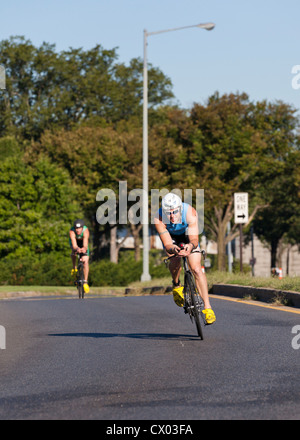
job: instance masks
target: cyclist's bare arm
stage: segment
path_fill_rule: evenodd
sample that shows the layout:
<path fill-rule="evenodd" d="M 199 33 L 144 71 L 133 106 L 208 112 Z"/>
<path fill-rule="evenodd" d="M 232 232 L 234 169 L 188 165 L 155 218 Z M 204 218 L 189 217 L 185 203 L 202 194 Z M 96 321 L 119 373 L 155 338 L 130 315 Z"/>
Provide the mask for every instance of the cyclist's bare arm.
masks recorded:
<path fill-rule="evenodd" d="M 71 230 L 70 229 L 69 235 L 71 240 L 72 248 L 74 252 L 78 249 L 76 238 L 75 232 Z"/>
<path fill-rule="evenodd" d="M 165 224 L 162 222 L 160 218 L 156 217 L 154 219 L 154 224 L 157 231 L 164 247 L 168 255 L 177 254 L 180 250 L 179 246 L 174 245 L 170 234 L 167 229 Z"/>
<path fill-rule="evenodd" d="M 90 230 L 86 229 L 83 234 L 83 247 L 81 248 L 81 252 L 84 253 L 86 253 L 88 248 L 89 236 L 89 231 Z"/>
<path fill-rule="evenodd" d="M 180 252 L 179 256 L 186 256 L 190 255 L 191 252 L 198 247 L 198 237 L 199 233 L 198 226 L 198 216 L 196 210 L 191 206 L 189 206 L 187 213 L 188 232 L 189 242 L 188 244 L 184 245 L 184 249 Z"/>

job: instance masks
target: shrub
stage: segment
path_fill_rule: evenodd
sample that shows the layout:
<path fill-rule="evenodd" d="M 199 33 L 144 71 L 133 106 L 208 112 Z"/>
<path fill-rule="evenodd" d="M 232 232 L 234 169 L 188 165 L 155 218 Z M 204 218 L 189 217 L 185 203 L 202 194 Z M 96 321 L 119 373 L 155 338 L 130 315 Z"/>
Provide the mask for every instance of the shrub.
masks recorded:
<path fill-rule="evenodd" d="M 39 257 L 35 256 L 28 256 L 28 258 L 11 258 L 3 259 L 0 263 L 0 284 L 19 285 L 71 285 L 73 282 L 70 273 L 71 264 L 70 257 L 66 257 L 61 254 L 53 254 L 44 254 Z"/>
<path fill-rule="evenodd" d="M 73 285 L 74 281 L 70 274 L 71 267 L 71 259 L 69 255 L 64 255 L 60 253 L 49 253 L 51 254 L 31 255 L 29 254 L 27 258 L 21 257 L 17 258 L 7 257 L 0 262 L 0 284 L 5 285 L 13 285 L 66 286 Z M 135 262 L 133 251 L 124 251 L 120 253 L 120 260 L 118 264 L 113 263 L 106 259 L 95 261 L 91 261 L 90 265 L 89 280 L 90 285 L 99 287 L 106 286 L 126 286 L 132 282 L 140 280 L 143 269 L 143 261 Z M 169 273 L 163 262 L 161 251 L 150 251 L 150 273 L 152 278 L 168 277 Z"/>

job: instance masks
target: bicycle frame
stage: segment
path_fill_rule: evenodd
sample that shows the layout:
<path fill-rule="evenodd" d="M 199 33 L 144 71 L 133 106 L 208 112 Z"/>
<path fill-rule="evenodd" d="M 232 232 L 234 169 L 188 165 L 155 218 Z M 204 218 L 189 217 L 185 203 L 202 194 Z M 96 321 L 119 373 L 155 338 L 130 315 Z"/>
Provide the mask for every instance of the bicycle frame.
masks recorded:
<path fill-rule="evenodd" d="M 199 337 L 203 340 L 203 334 L 199 317 L 201 317 L 205 327 L 206 323 L 205 318 L 202 312 L 204 308 L 204 304 L 202 298 L 197 289 L 195 282 L 194 277 L 191 271 L 186 257 L 182 257 L 183 258 L 184 276 L 184 312 L 189 315 L 191 321 L 195 323 Z"/>

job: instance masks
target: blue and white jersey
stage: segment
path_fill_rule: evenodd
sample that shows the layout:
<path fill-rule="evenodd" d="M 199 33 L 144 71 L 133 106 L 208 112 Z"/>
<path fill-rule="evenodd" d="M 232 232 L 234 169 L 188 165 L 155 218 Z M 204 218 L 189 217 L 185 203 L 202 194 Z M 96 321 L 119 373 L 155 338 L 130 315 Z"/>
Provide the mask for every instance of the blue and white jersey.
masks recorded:
<path fill-rule="evenodd" d="M 161 218 L 163 223 L 165 224 L 168 231 L 171 235 L 183 235 L 188 227 L 187 218 L 187 213 L 189 205 L 190 204 L 184 203 L 183 202 L 182 211 L 181 222 L 179 223 L 171 223 L 169 217 L 165 215 L 161 207 L 158 212 L 159 213 L 159 217 Z"/>

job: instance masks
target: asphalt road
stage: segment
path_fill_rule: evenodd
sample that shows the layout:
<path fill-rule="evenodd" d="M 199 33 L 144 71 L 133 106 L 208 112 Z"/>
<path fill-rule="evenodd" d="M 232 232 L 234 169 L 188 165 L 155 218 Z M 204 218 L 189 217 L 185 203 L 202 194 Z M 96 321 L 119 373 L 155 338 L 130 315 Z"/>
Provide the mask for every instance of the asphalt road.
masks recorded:
<path fill-rule="evenodd" d="M 217 323 L 204 329 L 205 341 L 196 338 L 196 328 L 175 304 L 170 296 L 148 296 L 87 299 L 26 299 L 0 302 L 0 325 L 6 329 L 6 348 L 0 350 L 0 419 L 70 419 L 127 420 L 175 420 L 188 421 L 206 419 L 300 419 L 300 391 L 299 370 L 300 350 L 293 348 L 292 341 L 296 336 L 291 330 L 300 323 L 300 315 L 212 297 L 212 304 L 217 316 Z"/>

